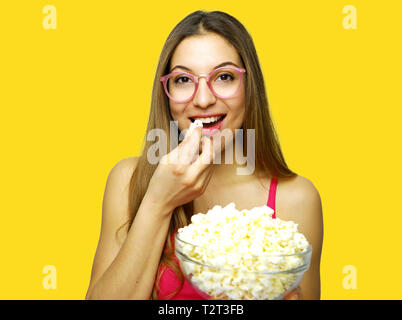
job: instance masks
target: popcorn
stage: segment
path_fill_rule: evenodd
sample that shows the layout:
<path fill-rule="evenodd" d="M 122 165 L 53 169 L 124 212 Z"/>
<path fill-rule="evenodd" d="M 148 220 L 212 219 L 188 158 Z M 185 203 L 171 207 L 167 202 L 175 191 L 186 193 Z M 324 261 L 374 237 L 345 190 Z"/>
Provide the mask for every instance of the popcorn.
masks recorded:
<path fill-rule="evenodd" d="M 176 245 L 177 251 L 192 260 L 180 259 L 181 255 L 178 255 L 183 270 L 187 275 L 191 275 L 191 282 L 202 291 L 213 297 L 224 294 L 228 299 L 276 299 L 281 298 L 284 292 L 293 288 L 292 286 L 300 280 L 309 265 L 309 260 L 304 253 L 308 251 L 310 246 L 304 235 L 297 231 L 298 225 L 291 221 L 284 221 L 278 218 L 272 219 L 273 210 L 267 206 L 257 207 L 250 210 L 237 210 L 234 203 L 230 203 L 225 207 L 215 206 L 205 214 L 199 213 L 192 216 L 190 224 L 178 230 Z M 300 272 L 285 272 L 302 266 Z"/>
<path fill-rule="evenodd" d="M 196 127 L 201 127 L 202 129 L 203 125 L 203 124 L 201 120 L 198 119 L 196 120 L 190 124 L 190 126 L 188 130 L 188 133 L 192 132 Z"/>

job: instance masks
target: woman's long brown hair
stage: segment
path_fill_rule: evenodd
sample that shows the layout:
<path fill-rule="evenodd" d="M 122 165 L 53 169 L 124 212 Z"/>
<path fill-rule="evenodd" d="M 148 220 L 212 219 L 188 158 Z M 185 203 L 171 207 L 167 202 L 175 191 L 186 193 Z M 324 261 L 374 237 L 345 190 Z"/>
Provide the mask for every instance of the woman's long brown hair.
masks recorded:
<path fill-rule="evenodd" d="M 240 22 L 229 14 L 219 11 L 208 12 L 204 11 L 196 11 L 186 17 L 176 25 L 167 38 L 161 53 L 154 80 L 150 113 L 146 133 L 146 138 L 150 130 L 158 128 L 168 133 L 170 129 L 170 122 L 172 118 L 170 114 L 169 102 L 159 78 L 169 72 L 171 58 L 175 49 L 182 40 L 193 35 L 200 35 L 212 32 L 220 35 L 230 42 L 238 52 L 246 70 L 244 83 L 246 96 L 245 111 L 242 129 L 255 129 L 255 170 L 263 173 L 267 176 L 281 178 L 287 178 L 297 175 L 288 168 L 284 159 L 276 132 L 269 112 L 264 80 L 255 48 L 251 36 Z M 129 231 L 157 165 L 151 164 L 147 159 L 147 151 L 154 142 L 144 140 L 141 154 L 131 179 L 129 189 L 129 204 L 130 220 L 120 227 L 116 234 L 126 225 Z M 172 256 L 174 249 L 171 236 L 175 230 L 190 223 L 190 219 L 193 214 L 193 201 L 174 209 L 169 227 L 165 250 L 161 253 L 160 266 L 171 268 L 179 278 L 181 285 L 170 295 L 173 296 L 182 288 L 184 277 Z M 159 281 L 162 272 L 158 272 L 152 294 L 152 299 L 158 299 Z M 170 146 L 170 135 L 167 133 L 167 145 Z"/>

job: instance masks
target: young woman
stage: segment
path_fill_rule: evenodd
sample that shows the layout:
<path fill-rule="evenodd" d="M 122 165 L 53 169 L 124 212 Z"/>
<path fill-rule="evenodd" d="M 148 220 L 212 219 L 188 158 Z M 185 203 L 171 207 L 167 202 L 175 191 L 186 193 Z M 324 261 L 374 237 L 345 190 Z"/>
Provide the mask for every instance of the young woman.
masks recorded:
<path fill-rule="evenodd" d="M 86 295 L 87 299 L 202 299 L 181 274 L 174 252 L 174 232 L 189 223 L 192 215 L 199 212 L 205 213 L 215 205 L 224 206 L 233 201 L 238 209 L 249 209 L 267 204 L 275 210 L 276 217 L 298 223 L 300 232 L 304 234 L 312 246 L 313 250 L 310 269 L 306 272 L 298 289 L 286 294 L 286 299 L 320 299 L 320 260 L 323 236 L 323 226 L 320 194 L 309 180 L 291 171 L 286 165 L 270 115 L 263 77 L 252 38 L 241 23 L 233 17 L 221 11 L 208 12 L 198 11 L 187 16 L 172 30 L 162 50 L 154 82 L 147 134 L 154 129 L 162 129 L 167 135 L 167 147 L 171 143 L 169 134 L 171 121 L 177 121 L 177 131 L 182 134 L 197 119 L 205 122 L 203 129 L 197 128 L 174 148 L 161 156 L 160 161 L 155 164 L 149 159 L 149 150 L 155 142 L 151 141 L 146 142 L 141 156 L 123 159 L 114 166 L 108 177 L 103 201 L 102 224 L 100 237 L 93 265 L 90 284 Z M 245 166 L 237 161 L 239 149 L 226 141 L 219 147 L 212 143 L 214 137 L 224 131 L 235 133 L 235 129 L 242 129 L 244 140 L 247 135 L 247 129 L 255 129 L 255 150 L 253 156 L 255 167 L 249 174 L 239 174 L 239 170 Z M 223 154 L 232 154 L 233 163 L 225 163 Z M 169 161 L 176 155 L 188 161 Z M 218 153 L 222 155 L 220 163 L 215 163 Z"/>

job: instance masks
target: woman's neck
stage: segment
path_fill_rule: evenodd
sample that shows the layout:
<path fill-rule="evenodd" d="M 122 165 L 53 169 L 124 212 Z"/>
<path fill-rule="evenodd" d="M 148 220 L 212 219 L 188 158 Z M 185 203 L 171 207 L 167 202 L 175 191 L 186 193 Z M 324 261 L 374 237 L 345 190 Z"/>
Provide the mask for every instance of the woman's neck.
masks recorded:
<path fill-rule="evenodd" d="M 238 145 L 235 148 L 235 141 L 232 143 L 227 143 L 220 154 L 220 160 L 219 157 L 215 157 L 215 162 L 217 162 L 213 164 L 213 175 L 212 179 L 215 181 L 227 182 L 242 181 L 247 180 L 252 177 L 256 175 L 255 168 L 255 163 L 254 161 L 256 155 L 252 154 L 244 156 L 242 147 Z M 251 168 L 251 170 L 246 170 L 246 168 Z"/>

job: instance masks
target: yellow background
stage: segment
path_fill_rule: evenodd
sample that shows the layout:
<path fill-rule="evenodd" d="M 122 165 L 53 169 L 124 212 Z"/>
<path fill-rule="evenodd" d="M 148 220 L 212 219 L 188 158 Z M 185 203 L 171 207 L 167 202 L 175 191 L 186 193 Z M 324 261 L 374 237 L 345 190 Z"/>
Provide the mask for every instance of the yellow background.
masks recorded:
<path fill-rule="evenodd" d="M 147 122 L 154 74 L 163 44 L 172 28 L 189 13 L 199 9 L 226 11 L 241 21 L 253 37 L 264 73 L 270 105 L 285 157 L 291 169 L 311 180 L 319 191 L 323 204 L 325 234 L 322 259 L 322 299 L 401 299 L 401 204 L 400 197 L 401 82 L 401 1 L 201 1 L 129 1 L 27 0 L 23 1 L 2 1 L 0 5 L 0 70 L 1 146 L 0 299 L 84 299 L 89 280 L 91 268 L 100 230 L 102 199 L 108 172 L 119 160 L 139 153 Z M 41 12 L 48 3 L 57 8 L 57 30 L 45 30 L 42 23 L 46 14 Z M 57 270 L 57 289 L 45 290 L 42 284 L 45 265 L 54 265 Z M 354 5 L 357 11 L 357 30 L 343 29 L 344 5 Z M 357 289 L 343 288 L 343 267 L 352 264 L 357 270 Z"/>

